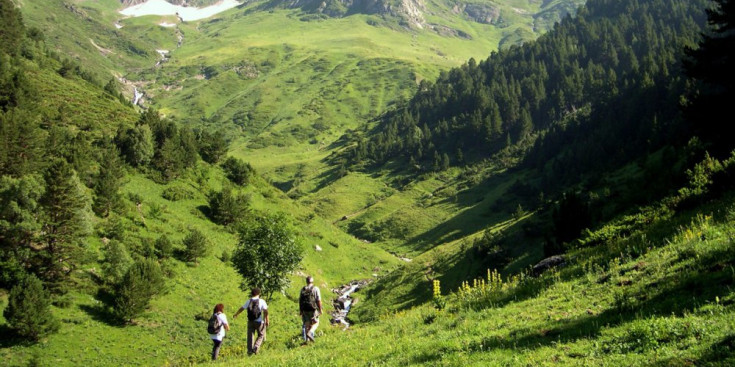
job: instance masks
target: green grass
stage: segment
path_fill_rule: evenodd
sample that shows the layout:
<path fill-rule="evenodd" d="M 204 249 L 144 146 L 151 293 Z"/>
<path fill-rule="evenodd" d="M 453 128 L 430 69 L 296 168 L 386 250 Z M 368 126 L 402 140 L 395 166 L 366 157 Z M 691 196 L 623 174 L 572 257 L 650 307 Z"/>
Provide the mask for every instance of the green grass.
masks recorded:
<path fill-rule="evenodd" d="M 246 300 L 246 293 L 240 290 L 241 276 L 232 268 L 218 259 L 224 251 L 231 252 L 237 244 L 237 237 L 223 227 L 212 224 L 198 208 L 206 205 L 205 196 L 208 191 L 219 189 L 224 176 L 221 171 L 203 164 L 195 170 L 205 180 L 195 180 L 195 173 L 168 185 L 187 186 L 197 193 L 193 199 L 172 202 L 160 197 L 166 186 L 157 184 L 139 175 L 128 176 L 123 192 L 127 196 L 134 194 L 144 198 L 139 209 L 130 201 L 121 220 L 127 228 L 126 238 L 155 239 L 166 233 L 178 250 L 182 248 L 181 239 L 193 228 L 203 231 L 209 242 L 209 255 L 201 259 L 198 264 L 188 264 L 172 259 L 163 264 L 173 275 L 166 283 L 165 293 L 154 299 L 149 309 L 131 325 L 123 327 L 109 323 L 111 315 L 103 294 L 97 294 L 94 279 L 99 272 L 99 264 L 92 262 L 75 275 L 76 285 L 52 311 L 62 322 L 61 330 L 35 345 L 9 344 L 0 349 L 0 359 L 4 365 L 23 365 L 34 358 L 42 365 L 74 366 L 79 365 L 162 365 L 168 360 L 180 360 L 189 355 L 198 356 L 210 347 L 205 330 L 205 322 L 195 318 L 209 313 L 214 304 L 223 302 L 229 316 Z M 251 194 L 254 208 L 261 211 L 284 212 L 296 223 L 299 242 L 303 244 L 305 257 L 297 273 L 292 275 L 293 285 L 284 295 L 277 293 L 269 301 L 273 321 L 271 343 L 289 343 L 291 324 L 297 323 L 297 293 L 305 274 L 313 274 L 322 288 L 326 304 L 331 304 L 331 289 L 354 279 L 372 278 L 373 273 L 383 274 L 393 269 L 398 261 L 387 253 L 377 250 L 346 235 L 327 222 L 294 204 L 259 179 L 243 191 Z M 87 241 L 90 253 L 101 259 L 102 232 L 96 231 Z M 233 339 L 243 337 L 244 325 L 242 319 L 233 323 Z M 4 308 L 8 297 L 3 293 L 0 304 Z M 323 251 L 315 251 L 315 245 L 319 245 Z M 0 328 L 7 327 L 0 319 Z"/>
<path fill-rule="evenodd" d="M 355 325 L 347 331 L 327 327 L 315 345 L 301 348 L 289 345 L 269 344 L 261 356 L 246 358 L 228 357 L 224 365 L 256 365 L 265 362 L 272 365 L 295 366 L 307 363 L 332 366 L 347 365 L 499 365 L 600 365 L 731 365 L 735 360 L 735 294 L 732 287 L 735 282 L 735 207 L 732 194 L 696 211 L 648 214 L 651 223 L 627 237 L 570 252 L 571 264 L 561 270 L 548 272 L 540 278 L 529 278 L 521 282 L 504 281 L 497 290 L 480 296 L 476 289 L 463 294 L 456 289 L 443 289 L 446 306 L 438 311 L 431 302 L 400 312 L 385 311 L 378 321 Z M 406 277 L 405 281 L 421 286 L 430 294 L 431 281 Z M 648 247 L 640 248 L 642 237 Z M 659 228 L 670 229 L 663 234 Z"/>

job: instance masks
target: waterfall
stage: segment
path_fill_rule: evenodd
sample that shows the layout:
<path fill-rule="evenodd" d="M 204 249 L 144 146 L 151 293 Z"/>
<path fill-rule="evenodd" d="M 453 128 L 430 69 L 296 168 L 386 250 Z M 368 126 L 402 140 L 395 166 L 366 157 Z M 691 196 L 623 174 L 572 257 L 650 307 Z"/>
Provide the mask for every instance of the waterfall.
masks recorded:
<path fill-rule="evenodd" d="M 138 104 L 143 96 L 144 93 L 138 91 L 137 87 L 134 87 L 134 94 L 133 105 L 138 105 Z"/>

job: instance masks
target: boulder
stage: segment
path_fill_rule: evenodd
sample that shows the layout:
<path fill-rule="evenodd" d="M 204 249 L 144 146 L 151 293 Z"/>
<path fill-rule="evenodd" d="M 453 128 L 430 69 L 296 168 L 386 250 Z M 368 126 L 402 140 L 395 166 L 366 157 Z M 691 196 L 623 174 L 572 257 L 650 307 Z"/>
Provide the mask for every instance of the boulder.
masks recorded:
<path fill-rule="evenodd" d="M 538 276 L 548 270 L 552 268 L 566 266 L 566 258 L 562 255 L 555 255 L 542 260 L 532 267 L 532 272 L 534 276 Z"/>

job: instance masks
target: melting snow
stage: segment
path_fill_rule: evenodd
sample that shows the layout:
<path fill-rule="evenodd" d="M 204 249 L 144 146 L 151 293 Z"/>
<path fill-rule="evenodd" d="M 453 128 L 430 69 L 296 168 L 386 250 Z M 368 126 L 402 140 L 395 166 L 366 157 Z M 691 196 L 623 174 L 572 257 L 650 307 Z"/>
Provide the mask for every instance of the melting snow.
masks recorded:
<path fill-rule="evenodd" d="M 236 0 L 223 0 L 213 5 L 202 8 L 187 7 L 174 5 L 163 0 L 149 0 L 145 2 L 122 10 L 120 13 L 124 15 L 133 17 L 149 15 L 178 15 L 183 21 L 192 21 L 207 18 L 242 4 Z"/>

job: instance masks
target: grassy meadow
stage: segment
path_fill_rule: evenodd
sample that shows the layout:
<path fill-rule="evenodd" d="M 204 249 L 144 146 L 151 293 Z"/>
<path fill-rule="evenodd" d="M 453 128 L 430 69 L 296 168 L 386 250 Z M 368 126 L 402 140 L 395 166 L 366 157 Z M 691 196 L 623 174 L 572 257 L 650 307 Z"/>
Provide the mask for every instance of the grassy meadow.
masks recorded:
<path fill-rule="evenodd" d="M 27 344 L 6 340 L 0 351 L 0 360 L 3 365 L 14 366 L 27 364 L 68 366 L 87 365 L 160 365 L 188 360 L 188 356 L 197 359 L 211 348 L 205 329 L 207 318 L 214 304 L 222 302 L 226 305 L 226 313 L 231 316 L 247 298 L 247 294 L 239 289 L 242 279 L 233 268 L 221 260 L 223 253 L 231 253 L 237 243 L 237 236 L 223 227 L 214 225 L 201 211 L 206 205 L 205 193 L 219 188 L 224 177 L 219 169 L 203 164 L 189 177 L 175 181 L 164 187 L 139 175 L 129 175 L 123 191 L 126 196 L 142 201 L 140 207 L 128 200 L 126 215 L 117 223 L 95 222 L 95 233 L 86 240 L 88 255 L 101 258 L 102 239 L 118 226 L 126 227 L 141 246 L 165 234 L 171 239 L 177 253 L 183 249 L 181 241 L 191 228 L 200 230 L 208 239 L 209 253 L 197 263 L 186 263 L 173 258 L 165 260 L 162 265 L 168 276 L 164 293 L 154 299 L 149 309 L 130 326 L 111 324 L 111 310 L 107 303 L 110 296 L 103 292 L 93 293 L 101 269 L 93 263 L 75 274 L 77 284 L 71 291 L 55 302 L 52 311 L 63 324 L 60 332 L 52 335 L 37 344 Z M 393 269 L 398 262 L 391 254 L 373 248 L 344 234 L 327 222 L 292 203 L 261 180 L 243 191 L 251 196 L 252 208 L 261 211 L 286 213 L 299 227 L 296 233 L 304 251 L 304 259 L 298 271 L 292 275 L 292 287 L 283 294 L 277 293 L 269 300 L 273 322 L 269 344 L 290 344 L 299 334 L 297 295 L 305 274 L 313 274 L 324 291 L 325 303 L 331 303 L 331 289 L 355 279 L 372 279 L 374 274 L 384 274 Z M 169 201 L 162 197 L 163 190 L 172 186 L 184 186 L 198 193 L 191 199 Z M 245 325 L 242 318 L 233 323 L 232 339 L 243 340 Z M 0 307 L 7 305 L 7 293 L 2 293 Z M 0 319 L 0 328 L 6 328 L 5 319 Z"/>
<path fill-rule="evenodd" d="M 354 325 L 347 331 L 327 327 L 312 347 L 272 346 L 261 355 L 244 359 L 228 357 L 224 365 L 258 365 L 264 363 L 287 366 L 314 364 L 330 366 L 355 365 L 400 365 L 471 366 L 538 365 L 606 366 L 613 365 L 646 366 L 725 366 L 733 363 L 735 329 L 732 286 L 735 281 L 734 263 L 735 208 L 730 194 L 700 210 L 672 212 L 660 208 L 643 210 L 634 217 L 648 224 L 626 233 L 628 229 L 615 222 L 593 233 L 567 256 L 571 262 L 565 267 L 549 271 L 538 278 L 498 276 L 489 274 L 458 288 L 441 287 L 441 296 L 419 306 L 396 312 L 383 309 L 373 322 Z M 416 285 L 432 297 L 432 280 L 407 277 L 403 281 Z M 614 239 L 599 244 L 591 240 L 600 234 Z"/>

